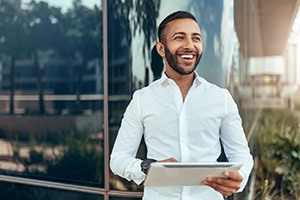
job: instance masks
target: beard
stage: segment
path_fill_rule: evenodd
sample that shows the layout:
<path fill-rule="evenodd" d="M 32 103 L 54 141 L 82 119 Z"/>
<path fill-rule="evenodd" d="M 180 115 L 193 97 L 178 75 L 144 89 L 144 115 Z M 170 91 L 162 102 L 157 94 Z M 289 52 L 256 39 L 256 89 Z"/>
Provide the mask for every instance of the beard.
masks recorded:
<path fill-rule="evenodd" d="M 199 53 L 195 51 L 195 52 L 188 50 L 183 50 L 179 49 L 174 53 L 176 54 L 172 54 L 167 46 L 166 45 L 164 49 L 165 51 L 166 59 L 171 68 L 178 73 L 182 75 L 186 75 L 190 74 L 194 72 L 197 66 L 201 59 L 202 55 L 202 52 L 200 55 Z M 192 68 L 188 68 L 182 65 L 184 65 L 184 64 L 179 62 L 178 60 L 178 56 L 181 54 L 187 53 L 191 53 L 195 54 L 196 58 L 196 60 L 193 67 Z"/>

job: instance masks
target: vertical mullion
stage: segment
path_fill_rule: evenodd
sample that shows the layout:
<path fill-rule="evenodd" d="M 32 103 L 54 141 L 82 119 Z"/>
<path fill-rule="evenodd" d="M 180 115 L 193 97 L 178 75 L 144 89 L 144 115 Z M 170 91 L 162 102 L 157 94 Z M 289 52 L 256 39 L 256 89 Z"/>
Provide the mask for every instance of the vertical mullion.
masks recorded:
<path fill-rule="evenodd" d="M 104 200 L 108 200 L 109 198 L 108 193 L 110 189 L 109 186 L 109 134 L 109 122 L 108 124 L 109 119 L 108 98 L 108 44 L 107 40 L 108 42 L 107 15 L 107 0 L 102 0 L 102 4 L 103 16 L 102 20 L 103 24 L 103 76 L 104 96 L 103 102 L 104 110 L 103 116 L 104 118 L 104 178 L 105 176 L 104 183 L 104 187 L 105 191 Z"/>

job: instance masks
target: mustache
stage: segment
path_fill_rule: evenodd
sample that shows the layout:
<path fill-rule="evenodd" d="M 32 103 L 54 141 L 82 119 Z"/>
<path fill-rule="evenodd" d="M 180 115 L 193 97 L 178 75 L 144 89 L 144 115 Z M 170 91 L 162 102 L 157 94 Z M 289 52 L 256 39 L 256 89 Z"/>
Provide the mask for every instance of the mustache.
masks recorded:
<path fill-rule="evenodd" d="M 199 56 L 199 52 L 197 51 L 185 49 L 181 50 L 177 50 L 176 53 L 177 55 L 188 54 L 196 56 Z"/>

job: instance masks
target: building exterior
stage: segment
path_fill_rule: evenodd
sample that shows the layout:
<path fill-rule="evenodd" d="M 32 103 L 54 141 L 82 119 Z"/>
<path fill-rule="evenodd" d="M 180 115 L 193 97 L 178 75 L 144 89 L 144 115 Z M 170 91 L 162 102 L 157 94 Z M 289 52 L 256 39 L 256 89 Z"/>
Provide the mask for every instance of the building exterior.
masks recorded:
<path fill-rule="evenodd" d="M 295 45 L 291 45 L 291 38 L 297 38 L 298 23 L 296 23 L 299 5 L 299 0 L 291 1 L 288 5 L 278 1 L 266 1 L 235 1 L 235 26 L 240 44 L 239 64 L 240 82 L 238 90 L 244 106 L 249 107 L 287 107 L 292 96 L 297 88 L 297 72 L 299 69 L 299 65 L 297 62 L 297 49 Z"/>
<path fill-rule="evenodd" d="M 60 113 L 66 110 L 72 110 L 72 105 L 68 102 L 73 99 L 76 99 L 76 91 L 79 83 L 79 73 L 81 69 L 82 62 L 80 58 L 76 60 L 65 60 L 65 59 L 49 55 L 41 55 L 43 88 L 45 96 L 45 109 L 48 114 Z M 35 99 L 38 99 L 37 86 L 37 75 L 33 60 L 31 59 L 26 59 L 22 60 L 17 60 L 15 64 L 15 74 L 14 78 L 15 90 L 15 95 L 21 97 L 15 100 L 15 113 L 21 114 L 29 111 L 38 113 L 38 107 Z M 101 60 L 95 59 L 88 62 L 86 71 L 82 78 L 82 95 L 103 94 L 103 86 L 100 74 L 102 71 L 102 64 L 100 64 Z M 2 96 L 8 96 L 10 85 L 10 70 L 4 70 L 2 74 Z M 9 112 L 9 106 L 7 101 L 0 101 L 1 113 Z M 88 107 L 86 104 L 84 109 L 100 109 L 93 107 L 91 100 Z M 1 65 L 6 69 L 9 68 L 9 62 Z M 54 98 L 56 94 L 57 99 Z"/>
<path fill-rule="evenodd" d="M 141 199 L 143 187 L 114 176 L 109 169 L 109 156 L 124 112 L 134 91 L 148 85 L 157 75 L 153 74 L 151 51 L 156 41 L 156 29 L 161 20 L 173 11 L 184 10 L 192 12 L 198 20 L 203 36 L 203 57 L 197 69 L 198 73 L 209 81 L 221 87 L 228 88 L 237 99 L 243 95 L 253 97 L 260 96 L 259 84 L 269 92 L 267 96 L 280 96 L 282 83 L 289 80 L 295 70 L 299 70 L 298 64 L 286 63 L 297 57 L 289 49 L 285 57 L 280 57 L 279 72 L 267 71 L 267 67 L 261 63 L 269 63 L 264 56 L 264 61 L 257 59 L 258 55 L 253 55 L 252 41 L 264 41 L 261 37 L 254 34 L 251 39 L 244 39 L 250 35 L 239 29 L 241 17 L 247 22 L 244 28 L 252 30 L 254 24 L 254 32 L 258 29 L 252 18 L 255 13 L 239 1 L 229 0 L 140 0 L 130 4 L 131 1 L 99 0 L 88 4 L 84 1 L 74 1 L 73 5 L 66 0 L 72 6 L 68 8 L 53 6 L 49 0 L 47 4 L 43 2 L 35 2 L 28 7 L 18 6 L 26 13 L 22 20 L 11 23 L 0 22 L 0 115 L 0 136 L 3 149 L 0 148 L 0 188 L 9 191 L 4 194 L 0 193 L 0 198 L 22 199 L 25 195 L 31 195 L 31 199 Z M 5 15 L 10 22 L 14 19 L 22 19 L 17 15 L 18 11 L 12 9 L 12 15 Z M 138 154 L 143 159 L 146 149 L 142 141 Z M 284 75 L 282 71 L 287 65 L 292 67 L 293 72 Z M 263 83 L 271 83 L 276 86 L 275 91 Z M 0 11 L 10 8 L 5 5 L 0 3 Z M 262 52 L 263 43 L 258 43 L 258 52 Z M 257 70 L 258 63 L 265 71 Z M 17 27 L 25 27 L 17 31 L 12 31 Z M 20 5 L 22 1 L 14 1 L 14 4 Z M 293 82 L 299 81 L 299 77 L 294 77 Z M 16 34 L 23 30 L 22 37 Z"/>

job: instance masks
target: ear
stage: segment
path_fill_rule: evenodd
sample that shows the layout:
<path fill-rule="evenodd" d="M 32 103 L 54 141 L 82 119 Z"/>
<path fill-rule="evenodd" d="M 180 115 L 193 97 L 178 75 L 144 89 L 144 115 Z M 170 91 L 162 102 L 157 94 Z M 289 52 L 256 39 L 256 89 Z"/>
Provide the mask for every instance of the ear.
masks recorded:
<path fill-rule="evenodd" d="M 163 44 L 161 42 L 157 42 L 156 45 L 156 49 L 160 56 L 163 57 L 165 56 L 165 52 L 164 49 L 165 49 Z"/>

